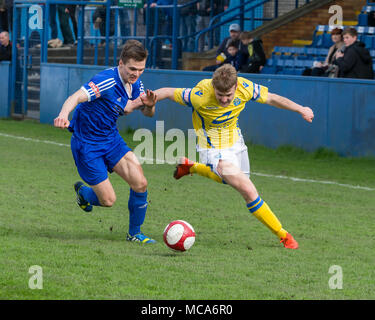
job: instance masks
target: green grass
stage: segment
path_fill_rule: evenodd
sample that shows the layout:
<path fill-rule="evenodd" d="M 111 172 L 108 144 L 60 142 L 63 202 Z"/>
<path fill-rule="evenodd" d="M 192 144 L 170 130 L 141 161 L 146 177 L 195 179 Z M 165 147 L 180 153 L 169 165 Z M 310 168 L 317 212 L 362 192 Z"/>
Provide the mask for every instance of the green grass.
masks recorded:
<path fill-rule="evenodd" d="M 95 208 L 92 214 L 85 213 L 76 206 L 72 183 L 79 179 L 69 148 L 40 142 L 21 140 L 0 135 L 0 299 L 247 299 L 374 299 L 373 280 L 375 276 L 373 261 L 375 191 L 370 191 L 317 183 L 303 182 L 253 175 L 252 179 L 261 194 L 287 229 L 299 241 L 300 250 L 285 250 L 273 234 L 249 214 L 240 195 L 230 188 L 197 176 L 187 177 L 177 181 L 172 178 L 173 165 L 142 165 L 149 184 L 149 207 L 143 231 L 159 242 L 154 246 L 142 246 L 124 241 L 128 225 L 127 203 L 129 188 L 117 175 L 110 175 L 117 195 L 117 201 L 113 208 Z M 375 188 L 375 159 L 343 159 L 327 149 L 309 153 L 287 146 L 272 150 L 261 146 L 249 145 L 252 172 L 334 182 Z M 70 133 L 30 121 L 18 122 L 0 119 L 0 133 L 70 144 Z M 177 254 L 164 246 L 162 233 L 166 225 L 174 219 L 184 219 L 193 225 L 197 234 L 196 242 L 190 251 Z M 37 264 L 43 268 L 43 290 L 29 290 L 29 267 Z M 333 265 L 340 265 L 343 271 L 343 290 L 333 290 L 328 287 L 329 269 Z M 133 148 L 132 133 L 126 132 L 123 137 Z"/>

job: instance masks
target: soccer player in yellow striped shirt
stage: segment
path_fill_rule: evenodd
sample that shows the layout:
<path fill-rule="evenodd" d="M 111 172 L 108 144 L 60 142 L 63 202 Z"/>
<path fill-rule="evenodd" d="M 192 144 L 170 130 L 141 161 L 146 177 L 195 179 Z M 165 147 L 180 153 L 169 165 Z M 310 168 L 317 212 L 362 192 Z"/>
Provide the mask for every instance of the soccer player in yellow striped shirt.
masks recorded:
<path fill-rule="evenodd" d="M 198 138 L 198 149 L 200 162 L 193 162 L 186 158 L 182 158 L 173 176 L 178 179 L 186 175 L 196 173 L 218 182 L 228 184 L 238 191 L 246 202 L 248 210 L 260 221 L 279 237 L 285 248 L 298 249 L 298 244 L 291 234 L 284 229 L 278 219 L 267 204 L 259 195 L 256 188 L 250 179 L 250 167 L 247 149 L 238 124 L 238 118 L 247 101 L 254 101 L 271 105 L 280 108 L 300 113 L 304 120 L 312 122 L 314 115 L 312 110 L 308 107 L 304 107 L 284 97 L 268 92 L 268 88 L 254 83 L 242 77 L 237 77 L 237 72 L 231 65 L 227 64 L 215 70 L 212 79 L 201 80 L 194 88 L 162 88 L 155 91 L 158 101 L 168 98 L 180 104 L 189 106 L 193 109 L 192 122 Z"/>

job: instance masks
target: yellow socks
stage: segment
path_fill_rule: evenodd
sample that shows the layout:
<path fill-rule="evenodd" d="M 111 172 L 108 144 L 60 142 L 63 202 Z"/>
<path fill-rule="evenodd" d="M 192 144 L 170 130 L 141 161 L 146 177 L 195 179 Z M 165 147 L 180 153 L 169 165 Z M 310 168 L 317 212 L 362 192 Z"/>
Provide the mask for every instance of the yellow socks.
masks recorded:
<path fill-rule="evenodd" d="M 281 223 L 266 203 L 258 195 L 258 198 L 247 205 L 248 210 L 261 222 L 266 226 L 276 235 L 281 239 L 281 238 L 285 239 L 287 232 L 284 228 L 283 230 Z M 197 173 L 198 175 L 206 177 L 215 181 L 219 183 L 223 183 L 223 179 L 212 171 L 210 166 L 200 163 L 196 162 L 190 167 L 189 172 L 192 173 Z"/>
<path fill-rule="evenodd" d="M 196 162 L 193 166 L 189 169 L 190 173 L 196 173 L 200 175 L 201 176 L 203 176 L 213 180 L 219 183 L 223 183 L 222 178 L 213 172 L 209 166 L 201 163 Z"/>
<path fill-rule="evenodd" d="M 281 239 L 286 237 L 287 231 L 283 229 L 280 222 L 274 214 L 269 207 L 266 202 L 264 202 L 259 195 L 256 200 L 252 202 L 247 204 L 249 211 L 261 222 L 265 225 L 276 235 Z"/>

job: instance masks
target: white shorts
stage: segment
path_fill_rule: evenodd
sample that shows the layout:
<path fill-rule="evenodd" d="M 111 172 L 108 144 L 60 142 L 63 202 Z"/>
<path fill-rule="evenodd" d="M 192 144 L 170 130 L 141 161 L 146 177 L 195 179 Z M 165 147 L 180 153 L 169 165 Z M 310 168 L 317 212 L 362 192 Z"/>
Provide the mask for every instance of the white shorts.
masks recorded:
<path fill-rule="evenodd" d="M 250 178 L 250 165 L 248 153 L 248 149 L 244 142 L 242 134 L 239 139 L 232 147 L 223 149 L 204 149 L 197 146 L 197 150 L 199 154 L 199 162 L 210 166 L 215 173 L 220 176 L 221 176 L 217 171 L 217 167 L 220 160 L 224 160 L 230 162 L 238 168 Z"/>

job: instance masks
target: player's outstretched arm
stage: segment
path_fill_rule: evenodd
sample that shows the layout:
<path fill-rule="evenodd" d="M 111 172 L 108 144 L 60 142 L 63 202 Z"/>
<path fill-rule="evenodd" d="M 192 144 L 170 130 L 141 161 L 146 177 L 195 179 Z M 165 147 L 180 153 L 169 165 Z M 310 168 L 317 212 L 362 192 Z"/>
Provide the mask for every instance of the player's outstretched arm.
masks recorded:
<path fill-rule="evenodd" d="M 157 101 L 160 101 L 165 99 L 169 99 L 175 102 L 174 93 L 176 89 L 177 88 L 172 88 L 164 87 L 166 88 L 162 88 L 155 90 L 155 92 L 157 96 Z"/>
<path fill-rule="evenodd" d="M 283 109 L 293 111 L 299 113 L 300 113 L 304 120 L 305 120 L 311 123 L 314 117 L 314 114 L 311 108 L 307 107 L 304 107 L 296 103 L 289 99 L 279 95 L 271 93 L 268 93 L 268 98 L 267 96 L 266 104 L 267 104 Z"/>
<path fill-rule="evenodd" d="M 154 115 L 155 111 L 155 106 L 157 99 L 157 97 L 154 91 L 148 89 L 145 93 L 134 100 L 128 100 L 128 102 L 124 110 L 125 114 L 126 115 L 127 115 L 138 109 L 146 116 L 151 117 Z"/>
<path fill-rule="evenodd" d="M 58 116 L 54 120 L 54 126 L 63 129 L 68 127 L 70 123 L 68 119 L 70 113 L 78 104 L 89 100 L 86 94 L 83 90 L 80 89 L 66 99 Z"/>
<path fill-rule="evenodd" d="M 142 109 L 141 107 L 141 112 L 146 116 L 151 117 L 154 115 L 155 111 L 155 106 L 157 99 L 157 95 L 154 91 L 147 89 L 146 94 L 141 96 L 140 98 L 143 105 Z"/>

